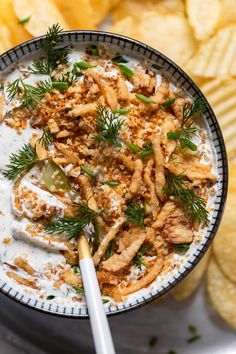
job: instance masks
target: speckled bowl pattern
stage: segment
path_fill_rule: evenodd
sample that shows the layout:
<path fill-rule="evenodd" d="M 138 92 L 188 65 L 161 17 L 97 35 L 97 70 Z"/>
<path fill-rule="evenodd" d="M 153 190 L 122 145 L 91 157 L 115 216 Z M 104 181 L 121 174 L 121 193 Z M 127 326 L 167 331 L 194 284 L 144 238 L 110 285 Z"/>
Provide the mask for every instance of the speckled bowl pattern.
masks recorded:
<path fill-rule="evenodd" d="M 216 153 L 216 166 L 219 179 L 217 186 L 217 192 L 214 205 L 214 211 L 209 224 L 206 229 L 203 241 L 195 246 L 189 257 L 185 260 L 182 266 L 157 286 L 155 290 L 147 288 L 145 292 L 141 291 L 139 296 L 133 301 L 122 302 L 116 306 L 104 306 L 108 315 L 120 313 L 132 309 L 137 308 L 165 294 L 182 280 L 195 266 L 206 252 L 212 241 L 218 229 L 223 212 L 227 194 L 228 175 L 227 156 L 222 133 L 214 113 L 206 99 L 200 90 L 196 85 L 184 71 L 164 55 L 150 47 L 138 41 L 118 35 L 110 33 L 98 31 L 69 31 L 63 33 L 63 42 L 68 43 L 102 44 L 111 45 L 117 47 L 117 51 L 123 54 L 128 53 L 133 56 L 137 56 L 142 59 L 149 59 L 162 67 L 164 72 L 168 74 L 176 84 L 188 92 L 194 99 L 203 98 L 206 102 L 205 116 L 207 124 L 211 134 L 212 140 Z M 26 295 L 16 290 L 0 279 L 0 289 L 2 293 L 15 300 L 27 306 L 49 313 L 62 316 L 84 318 L 88 317 L 88 312 L 86 307 L 75 307 L 59 306 L 52 302 L 40 300 Z M 0 74 L 27 55 L 36 53 L 41 48 L 41 42 L 43 37 L 40 37 L 24 43 L 12 49 L 0 56 Z"/>

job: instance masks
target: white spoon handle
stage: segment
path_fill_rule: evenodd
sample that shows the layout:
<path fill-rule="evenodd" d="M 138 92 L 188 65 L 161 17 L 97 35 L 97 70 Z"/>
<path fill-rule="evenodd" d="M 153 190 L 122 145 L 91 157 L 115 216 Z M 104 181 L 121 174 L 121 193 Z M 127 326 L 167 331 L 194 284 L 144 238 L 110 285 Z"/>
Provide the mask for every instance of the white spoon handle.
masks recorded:
<path fill-rule="evenodd" d="M 82 276 L 85 294 L 92 330 L 96 351 L 97 354 L 115 354 L 115 351 L 111 334 L 107 318 L 105 312 L 101 294 L 99 287 L 95 269 L 93 261 L 90 254 L 86 255 L 85 251 L 80 252 L 81 248 L 82 247 L 78 247 L 80 262 L 79 260 L 81 274 Z M 82 249 L 84 250 L 83 246 L 87 243 L 87 237 L 82 235 L 82 239 L 78 242 L 78 246 L 83 243 Z"/>

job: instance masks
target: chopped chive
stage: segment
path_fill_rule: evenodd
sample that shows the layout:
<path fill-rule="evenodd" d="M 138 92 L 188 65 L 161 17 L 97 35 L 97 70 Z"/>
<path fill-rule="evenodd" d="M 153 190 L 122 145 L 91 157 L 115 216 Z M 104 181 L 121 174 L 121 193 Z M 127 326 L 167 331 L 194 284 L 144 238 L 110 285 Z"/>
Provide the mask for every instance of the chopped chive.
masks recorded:
<path fill-rule="evenodd" d="M 110 241 L 106 250 L 104 258 L 106 259 L 110 258 L 113 253 L 113 249 L 114 239 Z"/>
<path fill-rule="evenodd" d="M 161 70 L 164 68 L 156 64 L 153 64 L 152 67 L 157 70 Z"/>
<path fill-rule="evenodd" d="M 94 173 L 91 172 L 85 165 L 81 165 L 81 167 L 82 171 L 86 173 L 89 177 L 94 178 L 95 177 Z"/>
<path fill-rule="evenodd" d="M 182 138 L 181 140 L 180 138 L 180 141 L 181 145 L 186 147 L 193 151 L 197 151 L 197 145 L 190 141 L 190 140 Z"/>
<path fill-rule="evenodd" d="M 143 144 L 142 147 L 143 149 L 148 150 L 146 149 L 151 149 L 152 147 L 152 142 L 147 142 Z"/>
<path fill-rule="evenodd" d="M 113 56 L 112 61 L 115 63 L 128 63 L 128 60 L 123 57 L 124 56 L 118 55 L 114 57 Z"/>
<path fill-rule="evenodd" d="M 79 266 L 76 265 L 72 267 L 72 269 L 73 273 L 77 274 L 79 269 Z"/>
<path fill-rule="evenodd" d="M 197 332 L 197 327 L 194 325 L 188 325 L 188 331 L 193 334 L 196 334 Z"/>
<path fill-rule="evenodd" d="M 123 75 L 128 79 L 132 78 L 133 74 L 134 74 L 132 70 L 126 66 L 124 65 L 120 65 L 119 68 L 122 75 Z"/>
<path fill-rule="evenodd" d="M 103 304 L 105 304 L 111 301 L 108 299 L 102 299 Z"/>
<path fill-rule="evenodd" d="M 148 97 L 142 94 L 137 93 L 136 96 L 136 98 L 147 104 L 155 103 L 155 101 Z"/>
<path fill-rule="evenodd" d="M 86 53 L 91 56 L 99 56 L 99 50 L 97 46 L 95 45 L 90 45 L 90 46 L 86 48 Z"/>
<path fill-rule="evenodd" d="M 192 343 L 202 338 L 202 336 L 200 335 L 195 335 L 191 337 L 187 340 L 187 343 Z"/>
<path fill-rule="evenodd" d="M 49 295 L 45 298 L 48 300 L 51 300 L 55 298 L 55 296 L 53 295 Z"/>
<path fill-rule="evenodd" d="M 156 346 L 157 342 L 158 344 L 158 338 L 155 336 L 154 336 L 150 338 L 149 343 L 149 347 L 153 347 Z"/>
<path fill-rule="evenodd" d="M 69 86 L 70 85 L 66 82 L 53 81 L 52 83 L 52 87 L 53 89 L 62 90 L 67 90 Z"/>
<path fill-rule="evenodd" d="M 84 293 L 84 288 L 82 287 L 78 287 L 77 289 L 76 287 L 76 292 L 77 294 L 81 294 Z"/>
<path fill-rule="evenodd" d="M 174 246 L 174 250 L 178 252 L 185 252 L 189 249 L 190 245 L 188 244 L 187 244 L 181 243 L 183 244 L 177 244 Z"/>
<path fill-rule="evenodd" d="M 120 185 L 120 182 L 112 180 L 107 180 L 109 181 L 105 181 L 105 184 L 109 185 L 110 187 L 114 187 Z"/>
<path fill-rule="evenodd" d="M 90 64 L 84 61 L 81 61 L 79 62 L 74 63 L 74 67 L 77 68 L 81 68 L 79 69 L 84 70 L 95 67 Z"/>
<path fill-rule="evenodd" d="M 130 112 L 130 109 L 124 109 L 126 108 L 122 109 L 118 109 L 111 112 L 114 114 L 125 115 Z"/>
<path fill-rule="evenodd" d="M 175 98 L 171 98 L 173 99 L 170 99 L 162 103 L 159 108 L 163 110 L 164 110 L 168 107 L 172 105 L 175 101 Z"/>
<path fill-rule="evenodd" d="M 137 145 L 133 144 L 128 144 L 127 146 L 132 152 L 137 153 L 141 150 L 140 149 Z"/>
<path fill-rule="evenodd" d="M 23 24 L 21 25 L 25 24 L 30 20 L 31 16 L 27 16 L 27 17 L 22 18 L 18 20 L 18 24 Z"/>
<path fill-rule="evenodd" d="M 145 150 L 141 151 L 138 155 L 139 158 L 145 158 L 152 155 L 153 153 L 151 149 L 149 150 Z"/>
<path fill-rule="evenodd" d="M 167 135 L 168 139 L 172 140 L 176 140 L 179 139 L 179 138 L 181 134 L 181 133 L 180 131 L 176 131 L 174 132 L 168 132 Z"/>

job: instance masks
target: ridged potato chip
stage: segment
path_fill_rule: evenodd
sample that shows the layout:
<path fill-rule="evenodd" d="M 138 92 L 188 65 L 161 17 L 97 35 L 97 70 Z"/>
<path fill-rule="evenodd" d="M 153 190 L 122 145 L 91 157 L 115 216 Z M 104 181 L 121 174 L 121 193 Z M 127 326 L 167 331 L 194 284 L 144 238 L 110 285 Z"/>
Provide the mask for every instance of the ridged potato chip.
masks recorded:
<path fill-rule="evenodd" d="M 23 25 L 28 32 L 32 35 L 36 37 L 42 35 L 46 33 L 49 27 L 50 27 L 54 24 L 59 23 L 64 30 L 70 29 L 68 25 L 64 18 L 54 3 L 50 0 L 14 0 L 13 3 L 16 16 L 20 19 L 25 18 L 29 16 L 31 18 Z"/>
<path fill-rule="evenodd" d="M 19 19 L 25 18 L 25 15 L 24 15 L 18 19 L 16 15 L 15 14 L 13 7 L 13 1 L 11 0 L 0 0 L 0 24 L 4 25 L 8 28 L 7 33 L 5 29 L 6 36 L 4 40 L 4 38 L 1 38 L 1 42 L 3 42 L 0 46 L 2 46 L 5 41 L 5 43 L 5 48 L 9 49 L 14 46 L 19 44 L 32 38 L 32 36 L 27 32 L 22 24 L 19 24 Z M 7 41 L 10 45 L 6 45 Z"/>
<path fill-rule="evenodd" d="M 209 265 L 207 273 L 207 288 L 210 299 L 214 307 L 220 316 L 231 326 L 236 329 L 236 285 L 228 279 L 220 269 L 213 257 Z"/>
<path fill-rule="evenodd" d="M 221 14 L 218 26 L 220 27 L 224 27 L 235 22 L 236 22 L 236 11 L 235 0 L 221 0 L 222 5 L 221 6 Z"/>
<path fill-rule="evenodd" d="M 10 32 L 8 28 L 9 27 L 3 26 L 5 25 L 0 25 L 0 55 L 12 47 L 11 36 Z"/>
<path fill-rule="evenodd" d="M 112 18 L 114 22 L 121 20 L 125 17 L 129 16 L 134 17 L 139 19 L 141 14 L 146 11 L 157 11 L 163 13 L 180 13 L 178 12 L 184 13 L 184 4 L 182 0 L 158 0 L 160 1 L 152 0 L 123 0 L 114 10 L 112 14 Z"/>
<path fill-rule="evenodd" d="M 199 285 L 206 270 L 211 254 L 211 250 L 208 250 L 207 252 L 202 259 L 188 276 L 175 287 L 171 292 L 172 296 L 178 301 L 182 301 L 190 297 L 197 289 Z"/>
<path fill-rule="evenodd" d="M 108 0 L 90 0 L 91 6 L 92 6 L 92 10 L 93 12 L 92 17 L 96 25 L 100 24 L 110 10 L 110 1 Z"/>
<path fill-rule="evenodd" d="M 201 89 L 206 96 L 210 103 L 216 115 L 222 129 L 225 141 L 228 154 L 229 158 L 230 157 L 236 156 L 236 141 L 235 137 L 236 133 L 236 80 L 232 78 L 226 77 L 215 79 L 202 83 L 198 83 Z"/>
<path fill-rule="evenodd" d="M 200 41 L 205 40 L 213 34 L 217 26 L 220 15 L 221 9 L 221 0 L 186 0 L 186 8 L 189 21 L 190 24 L 193 28 L 196 39 Z"/>
<path fill-rule="evenodd" d="M 125 35 L 129 37 L 133 37 L 133 38 L 137 39 L 138 35 L 137 28 L 137 22 L 133 17 L 129 16 L 130 17 L 125 17 L 125 18 L 119 21 L 115 22 L 109 30 L 111 32 L 120 34 Z"/>
<path fill-rule="evenodd" d="M 236 176 L 236 161 L 230 163 L 229 194 L 227 199 L 226 208 L 221 225 L 216 238 L 213 245 L 213 249 L 216 260 L 222 270 L 228 278 L 236 283 L 236 231 L 234 222 L 235 218 L 236 204 L 236 188 L 235 184 Z"/>
<path fill-rule="evenodd" d="M 75 0 L 71 1 L 59 0 L 53 0 L 54 3 L 58 8 L 63 16 L 66 20 L 69 26 L 69 29 L 94 29 L 95 25 L 94 12 L 93 12 L 90 0 Z"/>
<path fill-rule="evenodd" d="M 229 75 L 236 76 L 236 26 L 231 26 L 226 28 L 219 30 L 215 35 L 205 42 L 200 44 L 199 48 L 195 54 L 191 59 L 187 65 L 186 68 L 190 73 L 194 75 L 203 77 L 214 78 L 225 75 Z"/>
<path fill-rule="evenodd" d="M 188 61 L 195 51 L 197 47 L 197 42 L 193 35 L 192 30 L 183 14 L 162 14 L 158 12 L 151 11 L 149 12 L 144 12 L 140 17 L 140 23 L 138 33 L 138 39 L 151 46 L 168 56 L 171 59 L 181 66 L 188 62 Z"/>

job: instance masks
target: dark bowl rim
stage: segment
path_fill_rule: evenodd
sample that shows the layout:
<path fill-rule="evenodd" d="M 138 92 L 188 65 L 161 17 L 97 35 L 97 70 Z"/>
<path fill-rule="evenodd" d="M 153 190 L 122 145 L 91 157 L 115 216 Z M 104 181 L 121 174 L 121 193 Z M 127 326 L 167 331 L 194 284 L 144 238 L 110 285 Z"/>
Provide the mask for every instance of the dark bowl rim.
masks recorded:
<path fill-rule="evenodd" d="M 210 236 L 203 245 L 203 247 L 191 262 L 191 266 L 185 269 L 175 280 L 162 290 L 154 295 L 152 295 L 147 299 L 143 298 L 143 302 L 138 302 L 134 305 L 129 304 L 129 307 L 118 308 L 113 312 L 106 312 L 107 315 L 112 316 L 118 315 L 131 310 L 136 310 L 158 298 L 160 298 L 166 294 L 191 272 L 202 258 L 210 246 L 215 236 L 220 225 L 226 203 L 228 188 L 228 162 L 225 144 L 222 132 L 216 116 L 207 99 L 195 82 L 191 78 L 182 68 L 164 54 L 144 43 L 130 37 L 110 32 L 95 30 L 70 30 L 62 32 L 62 37 L 67 35 L 70 37 L 66 41 L 71 43 L 76 41 L 71 39 L 70 35 L 76 34 L 91 35 L 97 35 L 97 39 L 84 42 L 99 42 L 98 37 L 101 36 L 121 40 L 144 49 L 143 56 L 148 51 L 159 57 L 177 70 L 191 85 L 201 98 L 203 98 L 206 103 L 206 107 L 210 113 L 211 118 L 213 121 L 213 126 L 217 134 L 217 142 L 219 142 L 220 152 L 222 156 L 222 167 L 223 171 L 222 178 L 222 189 L 220 206 L 218 210 L 217 217 L 212 228 Z M 1 293 L 12 300 L 23 305 L 29 309 L 29 308 L 51 316 L 59 316 L 63 318 L 68 318 L 76 320 L 81 319 L 88 319 L 88 312 L 84 315 L 62 313 L 60 312 L 51 312 L 50 309 L 39 308 L 25 302 L 21 299 L 17 299 L 16 295 L 12 295 L 8 292 L 5 292 L 3 288 L 5 284 L 0 289 Z M 10 57 L 10 55 L 25 46 L 30 46 L 30 44 L 40 44 L 45 35 L 41 35 L 18 45 L 1 54 L 0 58 L 7 67 L 16 63 L 18 58 L 7 65 L 5 62 L 4 57 L 6 56 Z M 38 47 L 31 51 L 35 52 L 40 48 Z M 106 42 L 105 43 L 112 45 L 112 40 L 110 43 Z M 119 43 L 114 45 L 119 47 Z M 2 70 L 0 66 L 0 75 Z M 212 128 L 208 126 L 211 132 Z M 31 55 L 29 53 L 23 55 Z"/>

